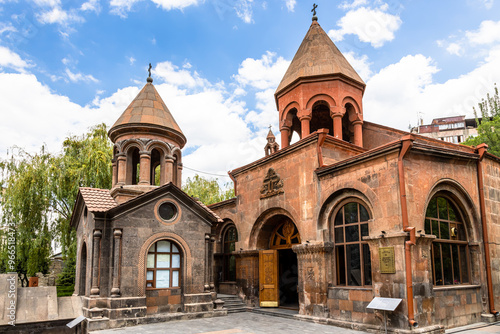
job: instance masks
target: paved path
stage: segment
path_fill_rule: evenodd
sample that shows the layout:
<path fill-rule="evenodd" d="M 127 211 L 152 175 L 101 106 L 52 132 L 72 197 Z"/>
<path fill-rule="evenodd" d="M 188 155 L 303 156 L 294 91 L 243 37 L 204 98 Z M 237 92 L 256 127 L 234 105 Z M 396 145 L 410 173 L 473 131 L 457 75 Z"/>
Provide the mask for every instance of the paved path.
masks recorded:
<path fill-rule="evenodd" d="M 129 333 L 154 334 L 172 333 L 177 334 L 268 334 L 313 333 L 318 334 L 322 333 L 329 334 L 364 334 L 368 332 L 359 331 L 291 319 L 258 314 L 250 312 L 245 312 L 241 313 L 237 313 L 222 317 L 218 317 L 181 321 L 175 321 L 116 329 L 97 331 L 91 333 L 108 334 L 125 334 Z M 479 324 L 453 329 L 445 332 L 460 334 L 481 334 L 500 333 L 500 323 L 487 325 L 485 324 Z"/>

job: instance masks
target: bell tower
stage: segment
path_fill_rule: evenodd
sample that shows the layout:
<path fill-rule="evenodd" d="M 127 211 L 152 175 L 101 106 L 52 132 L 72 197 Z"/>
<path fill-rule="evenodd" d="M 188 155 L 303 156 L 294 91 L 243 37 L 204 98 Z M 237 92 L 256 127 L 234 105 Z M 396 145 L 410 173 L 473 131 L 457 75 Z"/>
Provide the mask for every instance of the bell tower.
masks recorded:
<path fill-rule="evenodd" d="M 108 132 L 108 136 L 114 144 L 112 165 L 113 169 L 113 177 L 111 195 L 118 203 L 122 203 L 143 193 L 170 182 L 181 188 L 182 170 L 182 155 L 181 150 L 186 143 L 186 138 L 154 86 L 150 71 L 147 83 L 118 119 Z"/>
<path fill-rule="evenodd" d="M 362 132 L 363 116 L 362 99 L 364 91 L 366 85 L 318 23 L 316 15 L 314 15 L 309 29 L 275 93 L 275 98 L 279 114 L 282 148 L 288 147 L 294 131 L 301 139 L 322 128 L 328 129 L 328 134 L 338 139 L 346 141 L 358 146 L 363 147 Z"/>

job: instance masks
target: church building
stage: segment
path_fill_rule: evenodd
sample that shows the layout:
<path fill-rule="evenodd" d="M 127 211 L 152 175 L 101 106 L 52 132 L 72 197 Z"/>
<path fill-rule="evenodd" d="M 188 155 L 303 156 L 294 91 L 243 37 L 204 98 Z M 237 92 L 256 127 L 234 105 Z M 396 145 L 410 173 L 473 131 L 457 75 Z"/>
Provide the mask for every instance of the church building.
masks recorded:
<path fill-rule="evenodd" d="M 228 172 L 234 183 L 235 198 L 207 206 L 181 191 L 182 151 L 187 140 L 149 78 L 145 86 L 108 132 L 114 146 L 112 189 L 80 188 L 73 213 L 72 225 L 77 231 L 77 269 L 75 293 L 81 296 L 89 330 L 177 319 L 225 315 L 227 311 L 217 294 L 237 295 L 249 308 L 285 308 L 297 311 L 296 318 L 364 330 L 380 330 L 384 325 L 383 312 L 366 307 L 376 297 L 401 299 L 399 306 L 388 314 L 388 329 L 401 333 L 443 333 L 444 329 L 478 322 L 498 320 L 500 303 L 500 247 L 496 240 L 500 233 L 500 158 L 488 153 L 487 146 L 468 147 L 410 133 L 364 121 L 363 95 L 366 85 L 321 27 L 315 17 L 275 94 L 280 127 L 281 149 L 270 130 L 262 158 Z"/>

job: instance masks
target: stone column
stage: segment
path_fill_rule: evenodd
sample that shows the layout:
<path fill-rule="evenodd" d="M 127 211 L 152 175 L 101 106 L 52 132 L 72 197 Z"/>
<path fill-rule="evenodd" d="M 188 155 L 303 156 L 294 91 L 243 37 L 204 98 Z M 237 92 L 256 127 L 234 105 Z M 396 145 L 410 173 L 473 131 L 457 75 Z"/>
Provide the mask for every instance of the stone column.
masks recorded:
<path fill-rule="evenodd" d="M 118 170 L 117 171 L 117 181 L 116 185 L 118 186 L 125 185 L 126 183 L 126 171 L 127 169 L 126 158 L 125 154 L 121 153 L 123 154 L 117 154 L 116 157 Z"/>
<path fill-rule="evenodd" d="M 363 147 L 362 128 L 363 121 L 359 120 L 357 120 L 353 122 L 354 132 L 354 144 L 358 146 Z"/>
<path fill-rule="evenodd" d="M 114 229 L 114 248 L 113 271 L 113 281 L 111 293 L 111 297 L 120 297 L 120 275 L 121 269 L 120 271 L 121 261 L 121 251 L 122 233 L 122 229 Z"/>
<path fill-rule="evenodd" d="M 174 183 L 173 176 L 174 161 L 174 157 L 169 155 L 168 154 L 165 158 L 165 173 L 162 173 L 162 180 L 161 185 L 165 184 L 169 182 L 170 182 Z"/>
<path fill-rule="evenodd" d="M 151 152 L 147 151 L 141 151 L 139 152 L 140 156 L 140 166 L 139 185 L 150 185 L 151 183 L 150 176 L 151 178 Z"/>
<path fill-rule="evenodd" d="M 99 286 L 100 266 L 100 246 L 102 234 L 101 230 L 94 230 L 93 237 L 93 252 L 92 275 L 92 282 L 91 293 L 90 291 L 91 296 L 98 296 L 100 292 Z"/>
<path fill-rule="evenodd" d="M 112 188 L 114 187 L 117 182 L 117 162 L 116 158 L 113 158 L 112 161 Z"/>
<path fill-rule="evenodd" d="M 209 281 L 210 289 L 211 291 L 215 291 L 214 278 L 214 273 L 213 275 L 214 269 L 214 265 L 213 267 L 214 259 L 214 253 L 215 237 L 211 235 L 210 239 L 209 256 L 209 267 L 208 265 L 209 273 Z"/>
<path fill-rule="evenodd" d="M 308 315 L 322 317 L 328 317 L 328 311 L 327 303 L 328 295 L 328 290 L 329 286 L 332 282 L 332 257 L 333 243 L 329 242 L 322 242 L 313 244 L 302 244 L 293 246 L 292 249 L 297 255 L 298 269 L 298 281 L 299 300 L 300 308 L 299 313 L 303 315 Z"/>
<path fill-rule="evenodd" d="M 309 114 L 305 115 L 301 115 L 299 119 L 301 123 L 301 139 L 305 138 L 306 137 L 310 134 L 310 125 L 311 115 Z"/>
<path fill-rule="evenodd" d="M 333 120 L 333 123 L 334 137 L 342 140 L 343 136 L 342 131 L 342 118 L 345 112 L 345 108 L 336 107 L 332 107 L 331 110 L 331 116 Z"/>
<path fill-rule="evenodd" d="M 209 291 L 210 290 L 209 277 L 209 250 L 210 236 L 211 235 L 207 234 L 205 236 L 205 267 L 204 274 L 205 272 L 204 281 L 204 289 L 205 291 Z"/>
<path fill-rule="evenodd" d="M 282 149 L 283 149 L 289 146 L 290 128 L 286 126 L 282 126 L 280 130 L 281 132 L 281 143 Z"/>
<path fill-rule="evenodd" d="M 180 162 L 178 162 L 177 165 L 177 178 L 176 183 L 175 183 L 177 187 L 181 188 L 182 182 L 182 174 L 183 164 Z"/>

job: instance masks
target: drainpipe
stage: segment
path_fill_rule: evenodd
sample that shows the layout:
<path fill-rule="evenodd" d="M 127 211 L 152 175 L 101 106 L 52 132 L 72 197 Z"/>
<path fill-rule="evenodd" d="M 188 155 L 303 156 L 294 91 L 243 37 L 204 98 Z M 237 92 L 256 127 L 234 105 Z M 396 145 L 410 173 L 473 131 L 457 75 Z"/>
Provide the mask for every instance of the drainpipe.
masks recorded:
<path fill-rule="evenodd" d="M 490 254 L 488 237 L 486 217 L 485 202 L 484 194 L 483 171 L 483 166 L 482 161 L 487 150 L 488 146 L 484 143 L 476 146 L 479 156 L 477 170 L 479 191 L 480 207 L 481 219 L 483 235 L 483 239 L 485 256 L 487 278 L 487 282 L 489 303 L 490 312 L 496 316 L 499 316 L 499 311 L 495 310 L 494 301 L 491 270 Z"/>
<path fill-rule="evenodd" d="M 229 177 L 230 177 L 233 182 L 234 186 L 234 195 L 237 196 L 237 182 L 233 175 L 232 176 L 231 172 L 228 172 Z"/>
<path fill-rule="evenodd" d="M 410 233 L 410 240 L 405 241 L 405 258 L 406 280 L 407 299 L 408 311 L 408 318 L 410 326 L 418 327 L 418 323 L 414 319 L 413 283 L 412 281 L 411 258 L 411 246 L 416 244 L 415 227 L 409 227 L 407 204 L 406 197 L 404 167 L 403 160 L 405 156 L 409 151 L 413 145 L 414 138 L 412 135 L 408 135 L 401 138 L 402 145 L 398 160 L 398 170 L 400 194 L 401 212 L 402 214 L 403 230 Z"/>

